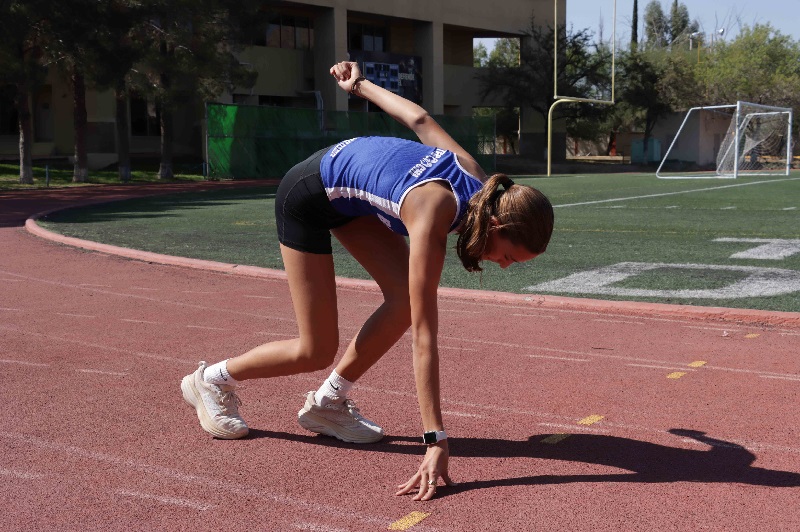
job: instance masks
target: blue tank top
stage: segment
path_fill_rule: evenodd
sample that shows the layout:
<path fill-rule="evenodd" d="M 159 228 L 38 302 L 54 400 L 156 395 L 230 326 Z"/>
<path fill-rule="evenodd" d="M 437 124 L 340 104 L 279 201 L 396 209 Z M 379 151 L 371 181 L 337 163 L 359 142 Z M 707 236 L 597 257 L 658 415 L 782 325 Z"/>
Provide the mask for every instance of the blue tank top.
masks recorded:
<path fill-rule="evenodd" d="M 459 224 L 466 211 L 469 199 L 482 187 L 482 183 L 462 168 L 453 152 L 394 137 L 359 137 L 343 141 L 330 148 L 320 163 L 321 178 L 332 206 L 340 213 L 351 216 L 375 215 L 394 232 L 408 236 L 408 231 L 400 219 L 400 210 L 407 193 L 415 187 L 430 181 L 443 180 L 447 182 L 454 193 L 457 204 L 456 215 L 449 229 L 451 233 Z"/>

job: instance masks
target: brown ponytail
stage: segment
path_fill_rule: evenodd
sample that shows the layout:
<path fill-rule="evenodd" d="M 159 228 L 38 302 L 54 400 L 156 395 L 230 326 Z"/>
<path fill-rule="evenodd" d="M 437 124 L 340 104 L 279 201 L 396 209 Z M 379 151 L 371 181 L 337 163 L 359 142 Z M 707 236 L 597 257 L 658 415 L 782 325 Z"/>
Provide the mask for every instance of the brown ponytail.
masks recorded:
<path fill-rule="evenodd" d="M 485 254 L 492 216 L 499 222 L 492 229 L 498 230 L 515 245 L 521 245 L 531 253 L 540 254 L 546 250 L 553 230 L 554 216 L 552 205 L 545 195 L 533 187 L 515 184 L 506 174 L 493 174 L 484 184 L 482 188 L 470 199 L 456 246 L 457 253 L 464 267 L 471 272 L 483 270 L 480 265 L 481 257 Z"/>

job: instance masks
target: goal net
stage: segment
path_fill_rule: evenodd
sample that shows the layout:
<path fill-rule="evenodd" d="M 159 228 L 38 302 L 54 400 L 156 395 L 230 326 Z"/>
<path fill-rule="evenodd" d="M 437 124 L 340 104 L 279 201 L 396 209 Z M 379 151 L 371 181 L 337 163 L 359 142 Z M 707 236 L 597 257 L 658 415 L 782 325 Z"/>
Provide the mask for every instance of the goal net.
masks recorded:
<path fill-rule="evenodd" d="M 792 109 L 740 102 L 734 105 L 696 107 L 689 110 L 664 156 L 656 172 L 658 178 L 735 178 L 739 176 L 788 175 L 792 159 L 791 141 Z"/>

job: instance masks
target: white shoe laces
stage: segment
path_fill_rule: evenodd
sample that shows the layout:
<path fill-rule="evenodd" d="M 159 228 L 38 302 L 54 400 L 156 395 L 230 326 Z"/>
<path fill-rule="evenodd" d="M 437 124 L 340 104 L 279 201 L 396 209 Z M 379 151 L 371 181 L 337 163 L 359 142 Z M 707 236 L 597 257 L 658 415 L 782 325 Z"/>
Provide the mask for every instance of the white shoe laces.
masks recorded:
<path fill-rule="evenodd" d="M 219 399 L 220 410 L 223 414 L 228 415 L 238 416 L 238 406 L 243 405 L 241 400 L 233 389 L 227 391 L 223 391 L 217 386 L 217 395 Z"/>

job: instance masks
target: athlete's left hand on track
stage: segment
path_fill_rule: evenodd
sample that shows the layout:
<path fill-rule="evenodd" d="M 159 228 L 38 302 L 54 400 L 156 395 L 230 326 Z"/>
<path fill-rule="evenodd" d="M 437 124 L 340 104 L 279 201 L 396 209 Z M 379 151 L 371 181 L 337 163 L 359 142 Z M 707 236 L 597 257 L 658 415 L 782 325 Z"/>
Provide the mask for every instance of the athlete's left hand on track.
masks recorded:
<path fill-rule="evenodd" d="M 425 456 L 421 465 L 416 473 L 406 482 L 398 486 L 399 490 L 395 495 L 404 495 L 418 488 L 418 493 L 414 496 L 413 500 L 418 501 L 426 501 L 435 496 L 438 479 L 441 476 L 446 485 L 452 486 L 456 485 L 448 475 L 449 447 L 446 439 L 428 447 Z"/>

